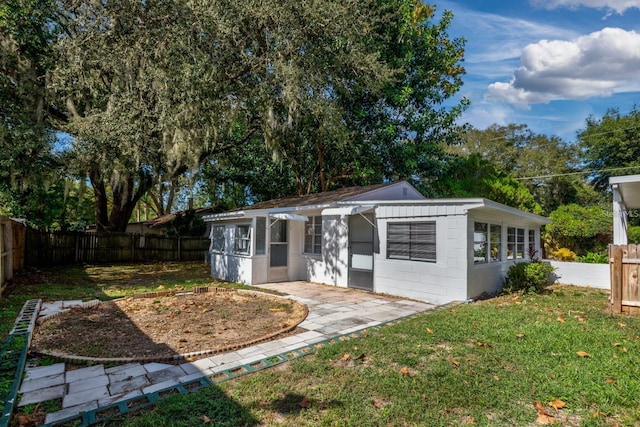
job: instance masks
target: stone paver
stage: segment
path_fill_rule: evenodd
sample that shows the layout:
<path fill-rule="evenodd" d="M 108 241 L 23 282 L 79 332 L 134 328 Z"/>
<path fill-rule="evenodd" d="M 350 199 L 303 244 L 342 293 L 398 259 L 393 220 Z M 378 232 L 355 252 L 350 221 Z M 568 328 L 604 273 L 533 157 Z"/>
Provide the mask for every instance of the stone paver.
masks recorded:
<path fill-rule="evenodd" d="M 256 287 L 274 290 L 288 294 L 289 298 L 306 304 L 310 313 L 299 326 L 304 332 L 233 351 L 175 365 L 164 363 L 132 363 L 108 368 L 98 365 L 72 370 L 65 370 L 65 363 L 59 363 L 49 366 L 26 369 L 21 391 L 20 406 L 62 398 L 62 410 L 47 415 L 46 423 L 52 423 L 76 415 L 82 411 L 88 411 L 117 402 L 160 391 L 179 384 L 210 377 L 218 372 L 235 369 L 264 359 L 315 344 L 329 339 L 430 309 L 435 307 L 426 303 L 384 297 L 371 293 L 304 282 L 262 284 Z M 74 305 L 81 305 L 82 301 L 66 301 L 44 304 L 40 314 L 53 314 Z"/>

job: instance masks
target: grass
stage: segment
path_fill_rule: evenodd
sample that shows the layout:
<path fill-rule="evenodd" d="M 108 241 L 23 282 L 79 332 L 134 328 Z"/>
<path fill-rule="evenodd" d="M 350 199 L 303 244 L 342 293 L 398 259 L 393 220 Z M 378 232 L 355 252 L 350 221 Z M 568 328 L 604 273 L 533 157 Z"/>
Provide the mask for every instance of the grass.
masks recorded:
<path fill-rule="evenodd" d="M 553 288 L 543 295 L 511 295 L 425 314 L 418 317 L 321 350 L 316 354 L 293 362 L 284 367 L 263 371 L 220 384 L 194 394 L 172 398 L 148 412 L 124 417 L 112 425 L 139 426 L 169 425 L 176 426 L 212 425 L 220 426 L 253 425 L 286 426 L 446 426 L 470 424 L 492 426 L 533 426 L 541 413 L 546 415 L 545 421 L 565 426 L 636 426 L 640 424 L 640 371 L 636 368 L 640 359 L 640 318 L 612 315 L 607 310 L 607 295 L 604 291 L 566 286 Z"/>
<path fill-rule="evenodd" d="M 542 295 L 511 295 L 435 311 L 368 333 L 364 336 L 321 349 L 317 353 L 281 366 L 224 382 L 189 395 L 171 397 L 148 411 L 127 415 L 108 424 L 130 426 L 259 426 L 449 426 L 453 425 L 534 426 L 540 414 L 546 411 L 546 421 L 565 426 L 640 426 L 640 317 L 613 315 L 608 311 L 606 291 L 557 285 Z M 47 272 L 48 285 L 29 284 L 0 299 L 3 313 L 14 310 L 18 298 L 73 299 L 83 296 L 107 298 L 163 288 L 201 286 L 210 283 L 205 266 L 159 264 L 154 266 L 72 267 Z"/>

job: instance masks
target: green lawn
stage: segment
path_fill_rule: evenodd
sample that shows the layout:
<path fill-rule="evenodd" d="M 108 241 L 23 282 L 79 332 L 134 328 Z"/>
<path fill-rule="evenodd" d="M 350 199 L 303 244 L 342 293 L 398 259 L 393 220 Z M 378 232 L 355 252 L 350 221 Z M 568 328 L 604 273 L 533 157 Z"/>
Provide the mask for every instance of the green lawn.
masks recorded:
<path fill-rule="evenodd" d="M 435 311 L 417 317 L 320 350 L 315 354 L 281 366 L 222 383 L 199 392 L 165 400 L 151 410 L 119 419 L 108 425 L 143 426 L 427 426 L 478 425 L 501 426 L 533 426 L 543 421 L 565 426 L 638 426 L 640 422 L 640 318 L 613 314 L 608 311 L 606 291 L 556 285 L 543 295 L 512 295 Z M 83 294 L 107 298 L 137 290 L 210 284 L 205 266 L 188 264 L 170 280 L 171 272 L 181 266 L 161 264 L 159 271 L 167 271 L 166 276 L 139 266 L 124 266 L 61 271 L 45 288 L 30 284 L 40 293 L 29 297 L 75 298 Z M 3 314 L 13 310 L 11 302 L 29 290 L 26 286 L 21 293 L 1 299 Z M 146 274 L 156 277 L 153 282 L 135 282 Z M 186 273 L 191 269 L 204 271 L 200 278 Z"/>

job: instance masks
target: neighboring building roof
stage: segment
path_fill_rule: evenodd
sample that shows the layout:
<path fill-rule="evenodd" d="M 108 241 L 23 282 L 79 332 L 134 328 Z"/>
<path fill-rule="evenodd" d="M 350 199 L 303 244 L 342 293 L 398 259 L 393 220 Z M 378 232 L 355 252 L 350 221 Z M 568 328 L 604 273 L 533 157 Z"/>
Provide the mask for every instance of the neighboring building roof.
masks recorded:
<path fill-rule="evenodd" d="M 167 226 L 175 219 L 178 214 L 184 215 L 187 211 L 183 211 L 162 215 L 150 220 L 149 220 L 142 223 L 150 228 L 162 227 Z M 205 207 L 201 208 L 196 208 L 194 213 L 198 216 L 204 216 L 204 215 L 217 213 L 221 211 L 221 209 L 216 207 Z"/>

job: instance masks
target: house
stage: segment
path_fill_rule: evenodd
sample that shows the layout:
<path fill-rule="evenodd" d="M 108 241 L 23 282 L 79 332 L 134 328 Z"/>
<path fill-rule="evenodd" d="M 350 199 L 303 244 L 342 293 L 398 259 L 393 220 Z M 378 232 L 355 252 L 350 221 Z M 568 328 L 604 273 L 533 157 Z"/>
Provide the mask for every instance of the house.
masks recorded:
<path fill-rule="evenodd" d="M 629 175 L 623 176 L 610 177 L 609 180 L 613 195 L 613 245 L 628 245 L 628 240 L 627 232 L 628 224 L 628 218 L 631 216 L 638 216 L 640 213 L 640 175 Z"/>
<path fill-rule="evenodd" d="M 527 260 L 531 253 L 540 249 L 540 227 L 550 221 L 543 217 L 525 212 L 482 198 L 454 199 L 427 199 L 405 181 L 388 184 L 347 188 L 319 194 L 262 202 L 241 209 L 203 217 L 211 226 L 210 260 L 212 277 L 249 284 L 301 280 L 354 288 L 422 300 L 440 304 L 456 300 L 464 300 L 500 290 L 508 267 L 517 262 Z"/>

